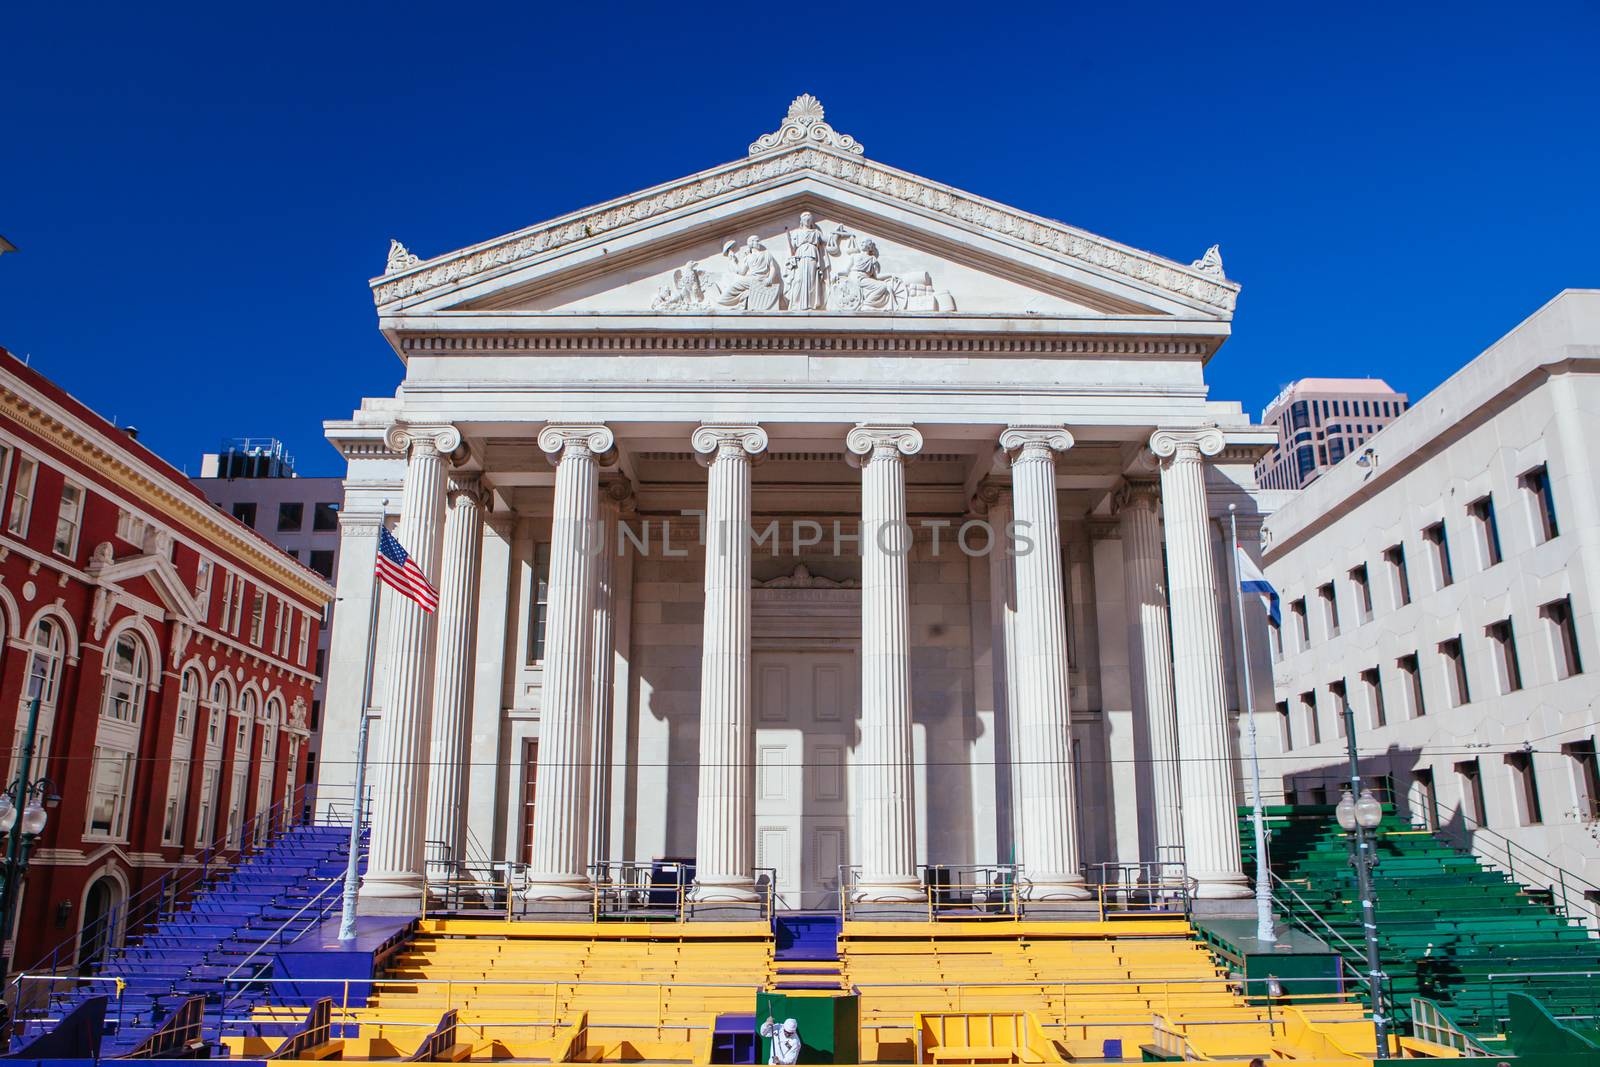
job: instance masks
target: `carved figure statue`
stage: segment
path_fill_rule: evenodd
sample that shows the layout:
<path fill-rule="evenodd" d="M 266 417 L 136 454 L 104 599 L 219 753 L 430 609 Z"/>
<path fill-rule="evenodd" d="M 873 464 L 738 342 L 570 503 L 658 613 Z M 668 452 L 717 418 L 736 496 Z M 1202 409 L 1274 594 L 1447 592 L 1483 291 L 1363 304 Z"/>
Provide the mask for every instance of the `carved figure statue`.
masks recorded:
<path fill-rule="evenodd" d="M 785 293 L 789 310 L 818 310 L 825 306 L 824 288 L 828 269 L 828 255 L 838 253 L 837 236 L 830 239 L 816 226 L 811 212 L 802 212 L 799 228 L 786 233 L 789 255 L 786 265 Z"/>
<path fill-rule="evenodd" d="M 733 269 L 722 277 L 718 285 L 719 292 L 714 302 L 715 306 L 728 309 L 759 311 L 770 311 L 778 308 L 782 291 L 783 280 L 778 260 L 768 251 L 757 236 L 751 234 L 742 250 L 737 249 L 732 241 L 724 243 L 723 254 L 730 260 Z"/>
<path fill-rule="evenodd" d="M 828 297 L 828 309 L 852 311 L 860 310 L 889 311 L 905 309 L 906 301 L 906 286 L 902 279 L 893 275 L 881 275 L 877 247 L 874 241 L 847 232 L 841 228 L 835 233 L 835 239 L 845 241 L 841 268 L 834 274 Z"/>
<path fill-rule="evenodd" d="M 699 268 L 697 261 L 689 260 L 684 267 L 673 272 L 671 281 L 662 285 L 652 303 L 652 310 L 707 310 L 707 299 L 705 287 L 709 280 L 707 274 Z"/>

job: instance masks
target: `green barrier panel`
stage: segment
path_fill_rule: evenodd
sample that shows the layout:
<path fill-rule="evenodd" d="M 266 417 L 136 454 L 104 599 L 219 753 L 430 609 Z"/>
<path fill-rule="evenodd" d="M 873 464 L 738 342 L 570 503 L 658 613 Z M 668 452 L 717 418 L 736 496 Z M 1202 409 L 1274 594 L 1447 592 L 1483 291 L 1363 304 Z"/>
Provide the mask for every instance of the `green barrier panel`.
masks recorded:
<path fill-rule="evenodd" d="M 759 1036 L 759 1026 L 769 1017 L 779 1024 L 790 1017 L 796 1020 L 802 1045 L 799 1064 L 860 1063 L 859 1040 L 859 994 L 772 992 L 757 992 L 755 1016 L 759 1037 L 758 1062 L 764 1064 L 770 1061 L 771 1040 Z"/>
<path fill-rule="evenodd" d="M 1600 1048 L 1555 1018 L 1538 1002 L 1521 993 L 1509 993 L 1506 999 L 1509 1017 L 1507 1033 L 1510 1044 L 1518 1056 L 1557 1055 L 1572 1058 L 1574 1063 L 1583 1062 L 1600 1063 Z"/>

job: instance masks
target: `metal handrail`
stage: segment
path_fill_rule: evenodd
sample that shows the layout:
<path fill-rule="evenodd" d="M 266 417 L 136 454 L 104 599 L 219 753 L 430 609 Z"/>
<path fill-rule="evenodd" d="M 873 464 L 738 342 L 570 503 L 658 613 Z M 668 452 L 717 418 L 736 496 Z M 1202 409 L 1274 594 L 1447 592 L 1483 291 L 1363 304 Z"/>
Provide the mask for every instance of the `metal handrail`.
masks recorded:
<path fill-rule="evenodd" d="M 1413 818 L 1413 825 L 1429 830 L 1467 852 L 1479 856 L 1496 866 L 1503 866 L 1508 878 L 1516 883 L 1517 849 L 1521 849 L 1524 868 L 1532 868 L 1547 884 L 1553 896 L 1559 890 L 1562 911 L 1569 915 L 1575 910 L 1571 904 L 1573 894 L 1567 883 L 1575 883 L 1579 888 L 1577 899 L 1591 906 L 1596 923 L 1600 923 L 1600 900 L 1593 903 L 1583 897 L 1584 890 L 1600 893 L 1600 886 L 1578 874 L 1554 863 L 1492 828 L 1482 825 L 1464 810 L 1459 810 L 1459 826 L 1440 823 L 1430 827 L 1425 819 Z M 1485 837 L 1501 846 L 1504 858 L 1479 844 L 1479 839 Z M 1459 843 L 1450 839 L 1458 836 L 1466 838 Z"/>
<path fill-rule="evenodd" d="M 279 947 L 283 943 L 281 939 L 282 933 L 298 920 L 305 912 L 335 889 L 343 890 L 343 878 L 331 879 L 327 885 L 274 930 L 223 979 L 225 984 L 253 961 L 274 939 L 278 939 Z M 325 918 L 327 913 L 332 911 L 331 906 L 325 906 L 319 914 L 318 919 Z"/>

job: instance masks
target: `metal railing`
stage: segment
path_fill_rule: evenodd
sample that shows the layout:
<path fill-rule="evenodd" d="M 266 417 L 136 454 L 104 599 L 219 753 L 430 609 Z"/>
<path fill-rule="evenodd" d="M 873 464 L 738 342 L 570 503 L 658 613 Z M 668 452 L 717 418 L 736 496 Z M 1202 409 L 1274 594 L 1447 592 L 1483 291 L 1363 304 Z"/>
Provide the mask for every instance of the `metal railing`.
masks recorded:
<path fill-rule="evenodd" d="M 1417 1038 L 1454 1049 L 1463 1057 L 1486 1057 L 1492 1054 L 1473 1037 L 1459 1028 L 1436 1002 L 1422 997 L 1412 997 L 1410 1003 L 1412 1035 Z"/>
<path fill-rule="evenodd" d="M 1529 988 L 1527 983 L 1540 980 L 1561 979 L 1581 980 L 1588 993 L 1588 1012 L 1557 1014 L 1549 1003 L 1544 1004 L 1554 1018 L 1564 1022 L 1586 1022 L 1600 1019 L 1600 970 L 1552 970 L 1548 971 L 1522 971 L 1489 973 L 1484 978 L 1489 990 L 1489 1009 L 1495 1021 L 1503 1027 L 1509 1018 L 1508 993 L 1522 993 L 1540 1001 L 1549 995 L 1545 991 Z"/>
<path fill-rule="evenodd" d="M 1132 863 L 1103 862 L 1085 867 L 1086 883 L 1099 906 L 1100 918 L 1135 915 L 1189 917 L 1198 880 L 1188 876 L 1182 863 L 1174 860 Z"/>
<path fill-rule="evenodd" d="M 1493 829 L 1480 824 L 1463 810 L 1457 813 L 1458 821 L 1429 826 L 1426 820 L 1413 817 L 1414 824 L 1433 833 L 1504 872 L 1511 881 L 1547 887 L 1552 900 L 1561 914 L 1579 918 L 1593 929 L 1600 929 L 1600 886 L 1578 874 L 1563 868 L 1536 852 Z"/>
<path fill-rule="evenodd" d="M 286 919 L 223 978 L 224 985 L 242 973 L 269 947 L 279 949 L 308 930 L 322 923 L 342 901 L 343 877 L 329 880 L 327 885 Z M 284 938 L 293 929 L 295 938 Z M 301 922 L 309 911 L 312 917 Z M 271 965 L 269 958 L 262 966 Z"/>

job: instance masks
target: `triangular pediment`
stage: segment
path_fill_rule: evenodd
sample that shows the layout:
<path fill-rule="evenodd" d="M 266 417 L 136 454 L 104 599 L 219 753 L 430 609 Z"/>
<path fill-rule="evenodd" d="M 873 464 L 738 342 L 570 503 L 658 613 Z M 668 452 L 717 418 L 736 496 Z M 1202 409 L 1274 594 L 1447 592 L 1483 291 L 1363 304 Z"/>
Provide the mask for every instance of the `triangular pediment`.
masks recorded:
<path fill-rule="evenodd" d="M 460 312 L 560 314 L 790 314 L 800 321 L 837 314 L 1111 317 L 1149 316 L 1228 321 L 1239 289 L 1224 278 L 1216 255 L 1184 265 L 867 160 L 851 140 L 805 110 L 801 98 L 777 133 L 758 139 L 747 158 L 423 262 L 395 243 L 387 273 L 372 283 L 381 317 Z M 812 227 L 802 226 L 802 211 L 813 214 Z"/>
<path fill-rule="evenodd" d="M 92 555 L 88 570 L 97 585 L 104 589 L 120 592 L 146 602 L 160 604 L 171 617 L 192 622 L 203 621 L 201 607 L 162 548 L 115 560 L 110 543 L 101 543 Z"/>

